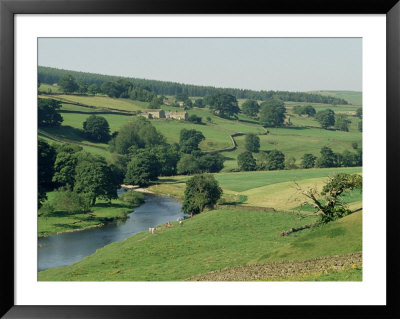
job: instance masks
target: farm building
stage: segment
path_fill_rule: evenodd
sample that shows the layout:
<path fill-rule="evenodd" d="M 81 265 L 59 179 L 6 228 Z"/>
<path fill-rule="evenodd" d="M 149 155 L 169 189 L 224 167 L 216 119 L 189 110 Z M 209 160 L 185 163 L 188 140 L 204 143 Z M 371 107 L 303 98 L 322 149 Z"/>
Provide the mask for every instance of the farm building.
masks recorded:
<path fill-rule="evenodd" d="M 164 118 L 166 117 L 165 114 L 164 110 L 160 109 L 155 109 L 153 110 L 147 110 L 143 111 L 140 115 L 145 117 L 149 119 Z"/>
<path fill-rule="evenodd" d="M 167 118 L 170 118 L 180 120 L 187 120 L 188 117 L 188 113 L 186 112 L 170 112 L 168 110 L 165 114 L 166 119 Z"/>

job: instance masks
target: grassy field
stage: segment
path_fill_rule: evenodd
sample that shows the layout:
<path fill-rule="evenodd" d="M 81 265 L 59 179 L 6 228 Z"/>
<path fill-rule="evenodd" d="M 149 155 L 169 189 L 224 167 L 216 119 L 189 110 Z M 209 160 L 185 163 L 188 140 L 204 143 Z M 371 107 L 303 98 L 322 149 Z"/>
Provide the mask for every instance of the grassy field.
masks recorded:
<path fill-rule="evenodd" d="M 49 216 L 44 217 L 42 216 L 38 216 L 38 236 L 41 237 L 62 232 L 66 232 L 80 230 L 91 227 L 101 226 L 105 223 L 113 220 L 124 219 L 128 213 L 132 212 L 134 210 L 119 200 L 113 200 L 110 206 L 104 201 L 98 200 L 95 206 L 91 208 L 92 212 L 83 214 L 75 214 L 65 211 L 56 211 Z M 55 192 L 47 192 L 48 199 L 48 203 L 56 205 L 54 202 L 55 198 Z"/>
<path fill-rule="evenodd" d="M 281 231 L 313 221 L 313 217 L 299 217 L 293 214 L 227 209 L 221 209 L 202 213 L 185 222 L 181 227 L 173 222 L 173 227 L 160 229 L 153 235 L 146 232 L 137 234 L 121 242 L 117 242 L 100 249 L 94 254 L 70 266 L 49 269 L 38 274 L 38 281 L 150 281 L 160 281 L 183 280 L 199 274 L 240 265 L 292 258 L 302 259 L 361 251 L 361 212 L 353 214 L 340 220 L 314 230 L 310 229 L 284 237 L 279 235 Z"/>

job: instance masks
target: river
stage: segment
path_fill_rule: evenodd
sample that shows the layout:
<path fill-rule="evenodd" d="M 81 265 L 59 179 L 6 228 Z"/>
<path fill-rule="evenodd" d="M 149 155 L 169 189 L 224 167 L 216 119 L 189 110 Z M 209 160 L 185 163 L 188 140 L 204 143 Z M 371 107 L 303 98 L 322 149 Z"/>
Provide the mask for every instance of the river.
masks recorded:
<path fill-rule="evenodd" d="M 148 230 L 148 228 L 167 223 L 169 221 L 175 221 L 183 217 L 180 203 L 170 197 L 150 195 L 145 194 L 145 203 L 138 207 L 131 213 L 127 215 L 127 219 L 124 221 L 111 222 L 102 227 L 88 229 L 86 230 L 54 235 L 38 239 L 38 272 L 49 268 L 70 265 L 93 253 L 98 249 L 116 241 L 121 241 L 134 234 Z"/>

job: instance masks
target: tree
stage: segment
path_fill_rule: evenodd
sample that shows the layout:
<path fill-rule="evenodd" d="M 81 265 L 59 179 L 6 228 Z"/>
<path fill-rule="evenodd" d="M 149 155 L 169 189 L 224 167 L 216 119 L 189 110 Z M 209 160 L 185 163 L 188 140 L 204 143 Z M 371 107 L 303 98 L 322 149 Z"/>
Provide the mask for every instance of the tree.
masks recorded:
<path fill-rule="evenodd" d="M 106 199 L 110 201 L 114 198 L 117 198 L 117 185 L 115 185 L 111 170 L 104 162 L 93 160 L 83 160 L 78 162 L 75 171 L 75 178 L 74 191 L 78 193 L 84 193 L 90 200 L 91 205 L 94 206 L 98 197 Z"/>
<path fill-rule="evenodd" d="M 135 185 L 139 185 L 140 187 L 147 186 L 151 183 L 149 182 L 156 180 L 159 175 L 159 164 L 156 157 L 152 154 L 148 152 L 144 151 L 132 158 L 130 162 L 128 163 L 127 170 L 124 181 L 125 183 Z"/>
<path fill-rule="evenodd" d="M 256 161 L 253 157 L 251 152 L 247 151 L 238 155 L 237 161 L 238 163 L 239 169 L 243 171 L 252 171 L 256 170 L 257 164 L 256 166 Z"/>
<path fill-rule="evenodd" d="M 295 114 L 302 115 L 306 115 L 310 117 L 313 117 L 316 113 L 316 112 L 315 108 L 310 105 L 308 105 L 300 106 L 302 105 L 298 105 L 293 107 L 293 111 Z"/>
<path fill-rule="evenodd" d="M 146 119 L 143 117 L 135 117 L 122 127 L 116 136 L 109 143 L 111 150 L 116 152 L 120 154 L 128 154 L 130 147 L 135 146 L 139 148 L 149 147 L 157 145 L 161 145 L 165 144 L 165 138 L 162 134 L 158 132 L 148 119 Z"/>
<path fill-rule="evenodd" d="M 162 104 L 162 101 L 160 104 L 160 100 L 156 95 L 151 101 L 149 105 L 150 110 L 151 109 L 155 109 L 159 108 Z"/>
<path fill-rule="evenodd" d="M 212 209 L 217 202 L 220 198 L 223 192 L 218 183 L 212 175 L 206 174 L 200 174 L 202 175 L 197 175 L 189 179 L 186 183 L 186 188 L 184 194 L 184 200 L 182 205 L 182 209 L 184 213 L 188 214 L 190 213 L 197 214 L 201 212 L 206 208 Z"/>
<path fill-rule="evenodd" d="M 47 199 L 46 190 L 47 189 L 52 186 L 52 179 L 54 172 L 54 164 L 56 156 L 55 148 L 51 146 L 45 141 L 39 138 L 38 143 L 38 208 L 40 208 L 43 202 Z"/>
<path fill-rule="evenodd" d="M 341 131 L 349 132 L 349 124 L 351 124 L 351 121 L 347 118 L 348 117 L 342 114 L 338 114 L 340 115 L 335 116 L 335 128 Z"/>
<path fill-rule="evenodd" d="M 260 148 L 260 139 L 256 134 L 252 133 L 245 135 L 245 149 L 248 151 L 258 153 Z"/>
<path fill-rule="evenodd" d="M 169 176 L 176 175 L 177 169 L 177 164 L 180 158 L 179 149 L 178 145 L 157 145 L 150 148 L 149 151 L 151 153 L 156 157 L 159 168 L 159 176 Z"/>
<path fill-rule="evenodd" d="M 355 189 L 362 191 L 362 176 L 355 174 L 339 173 L 330 177 L 320 193 L 314 188 L 309 188 L 305 190 L 302 189 L 297 185 L 299 191 L 306 197 L 311 200 L 311 204 L 315 207 L 316 211 L 315 213 L 320 213 L 320 223 L 327 223 L 331 221 L 345 216 L 351 213 L 351 211 L 343 201 L 343 197 L 346 193 Z M 322 198 L 316 198 L 321 194 Z"/>
<path fill-rule="evenodd" d="M 88 86 L 87 82 L 83 81 L 79 81 L 78 86 L 78 92 L 82 94 L 86 94 L 88 91 Z"/>
<path fill-rule="evenodd" d="M 99 86 L 95 83 L 91 84 L 88 88 L 88 92 L 93 95 L 95 95 L 100 92 L 100 90 Z"/>
<path fill-rule="evenodd" d="M 201 171 L 199 164 L 197 160 L 193 155 L 189 154 L 183 154 L 177 164 L 177 170 L 178 174 L 187 175 L 198 173 Z"/>
<path fill-rule="evenodd" d="M 189 99 L 184 100 L 184 105 L 190 108 L 191 106 L 192 108 L 193 104 L 192 100 L 188 98 Z"/>
<path fill-rule="evenodd" d="M 232 95 L 224 93 L 219 93 L 214 96 L 210 105 L 210 108 L 219 116 L 224 118 L 237 117 L 237 115 L 240 111 L 236 98 Z"/>
<path fill-rule="evenodd" d="M 79 87 L 74 78 L 72 75 L 67 74 L 61 78 L 58 82 L 58 85 L 64 92 L 69 93 L 75 92 L 77 91 Z"/>
<path fill-rule="evenodd" d="M 75 169 L 77 164 L 77 160 L 76 156 L 72 153 L 66 152 L 58 152 L 56 158 L 54 165 L 54 173 L 52 181 L 56 183 L 60 186 L 65 186 L 68 188 L 72 189 L 74 185 L 75 179 Z"/>
<path fill-rule="evenodd" d="M 316 119 L 320 124 L 322 128 L 326 129 L 331 126 L 334 126 L 335 124 L 335 114 L 333 110 L 329 109 L 321 111 L 319 111 L 316 115 Z"/>
<path fill-rule="evenodd" d="M 361 133 L 362 131 L 362 121 L 361 119 L 358 123 L 358 129 Z"/>
<path fill-rule="evenodd" d="M 317 158 L 315 165 L 317 167 L 323 168 L 336 167 L 337 165 L 337 158 L 335 154 L 332 150 L 332 149 L 326 146 L 325 146 L 321 148 L 320 153 L 320 157 Z"/>
<path fill-rule="evenodd" d="M 313 154 L 307 153 L 303 155 L 301 165 L 302 168 L 313 168 L 315 164 L 316 158 Z"/>
<path fill-rule="evenodd" d="M 107 142 L 110 138 L 110 130 L 109 125 L 107 121 L 104 117 L 100 116 L 92 115 L 87 118 L 85 122 L 83 122 L 83 131 L 85 135 L 86 136 L 91 140 L 98 142 Z"/>
<path fill-rule="evenodd" d="M 180 139 L 179 143 L 180 147 L 182 153 L 189 154 L 195 151 L 199 151 L 199 145 L 201 141 L 205 139 L 204 135 L 199 131 L 192 129 L 182 129 L 180 132 Z"/>
<path fill-rule="evenodd" d="M 180 93 L 176 95 L 176 99 L 177 101 L 181 101 L 183 102 L 187 100 L 188 100 L 189 97 L 188 96 L 186 93 Z"/>
<path fill-rule="evenodd" d="M 265 127 L 278 127 L 282 126 L 284 122 L 286 109 L 282 100 L 274 99 L 270 99 L 260 104 L 260 109 L 259 120 L 261 125 Z"/>
<path fill-rule="evenodd" d="M 296 161 L 296 158 L 294 157 L 291 157 L 287 158 L 284 165 L 287 170 L 293 169 L 297 169 L 298 168 L 296 164 L 295 165 Z"/>
<path fill-rule="evenodd" d="M 202 118 L 194 114 L 193 114 L 189 116 L 187 120 L 190 122 L 197 124 L 202 124 Z"/>
<path fill-rule="evenodd" d="M 257 101 L 249 99 L 250 100 L 246 100 L 242 105 L 242 112 L 247 115 L 250 116 L 254 117 L 258 114 L 260 107 Z"/>
<path fill-rule="evenodd" d="M 267 156 L 267 162 L 266 169 L 269 170 L 277 170 L 284 169 L 285 167 L 285 157 L 283 153 L 281 151 L 277 150 L 272 150 Z"/>
<path fill-rule="evenodd" d="M 203 99 L 195 99 L 194 104 L 193 102 L 193 106 L 201 108 L 204 107 L 203 103 Z"/>
<path fill-rule="evenodd" d="M 357 108 L 356 112 L 356 116 L 361 119 L 362 119 L 362 108 L 360 107 L 358 108 Z"/>
<path fill-rule="evenodd" d="M 38 127 L 59 127 L 63 121 L 62 116 L 57 112 L 61 107 L 61 102 L 51 99 L 44 99 L 38 98 Z"/>
<path fill-rule="evenodd" d="M 202 172 L 216 173 L 220 171 L 221 171 L 224 166 L 224 158 L 221 154 L 217 153 L 215 154 L 206 154 L 202 156 L 198 159 L 198 163 L 199 167 Z"/>

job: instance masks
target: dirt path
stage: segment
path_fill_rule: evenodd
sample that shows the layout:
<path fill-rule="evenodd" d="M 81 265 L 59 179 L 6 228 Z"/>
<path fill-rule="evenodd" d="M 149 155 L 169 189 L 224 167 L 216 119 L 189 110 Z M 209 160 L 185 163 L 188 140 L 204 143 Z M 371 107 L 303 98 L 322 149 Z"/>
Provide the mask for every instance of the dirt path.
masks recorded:
<path fill-rule="evenodd" d="M 346 269 L 355 264 L 358 266 L 362 265 L 362 253 L 361 252 L 317 258 L 299 261 L 287 261 L 271 262 L 260 264 L 247 265 L 238 267 L 233 267 L 195 276 L 186 281 L 246 281 L 263 280 L 284 277 L 288 277 L 305 273 L 307 274 L 324 272 L 329 269 L 336 270 L 341 270 Z"/>

